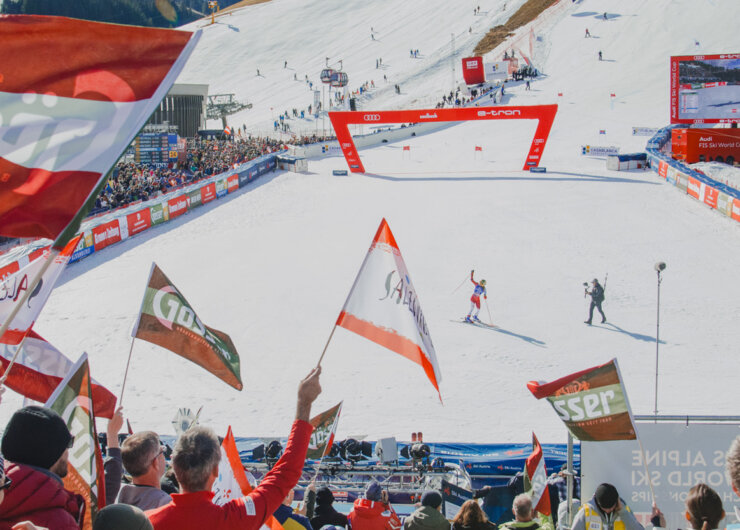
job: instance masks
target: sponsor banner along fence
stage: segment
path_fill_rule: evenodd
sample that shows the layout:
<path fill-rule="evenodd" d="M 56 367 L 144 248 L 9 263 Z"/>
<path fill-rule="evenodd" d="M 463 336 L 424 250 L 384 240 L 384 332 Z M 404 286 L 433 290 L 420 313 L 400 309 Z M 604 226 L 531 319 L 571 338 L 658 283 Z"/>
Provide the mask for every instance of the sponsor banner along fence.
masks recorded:
<path fill-rule="evenodd" d="M 236 191 L 242 186 L 276 168 L 277 153 L 272 153 L 248 162 L 235 169 L 189 186 L 179 188 L 145 203 L 139 201 L 126 207 L 96 216 L 84 222 L 80 230 L 84 235 L 71 257 L 70 263 L 76 262 L 106 247 L 184 214 L 202 204 Z M 18 270 L 41 255 L 48 246 L 48 240 L 39 240 L 29 244 L 25 254 L 13 254 L 14 259 L 0 264 L 0 278 Z M 223 182 L 222 194 L 218 194 L 219 182 Z"/>
<path fill-rule="evenodd" d="M 589 156 L 604 157 L 611 155 L 619 155 L 619 147 L 611 146 L 600 146 L 586 145 L 581 147 L 581 154 L 585 156 Z"/>
<path fill-rule="evenodd" d="M 674 159 L 664 149 L 671 139 L 671 130 L 681 125 L 672 125 L 661 129 L 648 142 L 646 148 L 650 168 L 662 178 L 690 196 L 700 201 L 724 215 L 740 222 L 740 191 L 722 183 L 718 182 Z"/>
<path fill-rule="evenodd" d="M 728 518 L 725 523 L 736 523 L 734 507 L 740 508 L 740 498 L 734 494 L 725 470 L 726 451 L 738 433 L 738 425 L 686 423 L 645 423 L 636 424 L 645 451 L 644 456 L 654 488 L 657 504 L 666 516 L 668 528 L 684 527 L 685 500 L 690 488 L 700 482 L 706 483 L 720 495 Z M 582 498 L 590 498 L 599 484 L 603 482 L 614 484 L 638 518 L 645 525 L 649 522 L 652 498 L 640 448 L 636 440 L 609 442 L 581 442 Z"/>

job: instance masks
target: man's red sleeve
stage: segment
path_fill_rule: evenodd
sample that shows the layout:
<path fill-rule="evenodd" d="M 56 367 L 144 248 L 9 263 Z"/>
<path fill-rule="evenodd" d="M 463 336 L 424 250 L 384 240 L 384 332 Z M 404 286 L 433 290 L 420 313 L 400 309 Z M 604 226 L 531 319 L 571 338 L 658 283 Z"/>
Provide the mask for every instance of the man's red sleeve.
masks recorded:
<path fill-rule="evenodd" d="M 285 498 L 290 490 L 297 484 L 302 472 L 313 427 L 310 423 L 300 420 L 295 420 L 292 426 L 291 432 L 283 454 L 271 471 L 267 473 L 259 485 L 248 497 L 253 501 L 257 517 L 263 521 L 275 511 Z"/>

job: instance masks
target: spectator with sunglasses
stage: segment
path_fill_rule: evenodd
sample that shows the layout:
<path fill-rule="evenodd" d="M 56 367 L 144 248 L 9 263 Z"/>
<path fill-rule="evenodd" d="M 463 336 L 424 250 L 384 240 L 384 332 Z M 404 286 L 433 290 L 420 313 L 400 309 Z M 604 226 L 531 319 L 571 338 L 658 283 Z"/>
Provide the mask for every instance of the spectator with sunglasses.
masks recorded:
<path fill-rule="evenodd" d="M 171 502 L 171 496 L 161 490 L 160 481 L 166 470 L 165 453 L 165 447 L 161 442 L 157 434 L 151 431 L 142 431 L 134 434 L 126 438 L 121 447 L 121 455 L 124 469 L 132 476 L 132 484 L 125 484 L 121 486 L 116 502 L 135 506 L 145 511 L 163 506 Z"/>
<path fill-rule="evenodd" d="M 69 449 L 75 442 L 64 421 L 55 411 L 39 406 L 27 406 L 16 411 L 6 426 L 1 443 L 2 453 L 8 461 L 5 467 L 6 476 L 2 484 L 7 486 L 9 478 L 12 484 L 3 490 L 5 495 L 0 512 L 0 528 L 9 528 L 18 522 L 28 521 L 36 525 L 61 530 L 77 530 L 82 526 L 86 504 L 82 497 L 65 489 L 61 478 L 66 477 Z"/>

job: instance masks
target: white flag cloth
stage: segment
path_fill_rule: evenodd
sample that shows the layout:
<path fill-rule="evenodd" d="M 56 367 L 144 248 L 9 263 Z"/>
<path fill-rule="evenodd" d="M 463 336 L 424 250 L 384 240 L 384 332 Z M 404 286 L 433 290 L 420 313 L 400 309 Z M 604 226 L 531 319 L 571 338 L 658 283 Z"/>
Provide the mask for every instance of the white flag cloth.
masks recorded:
<path fill-rule="evenodd" d="M 387 222 L 384 218 L 381 223 L 337 321 L 337 325 L 360 335 L 419 364 L 439 394 L 439 385 L 441 377 L 435 352 L 424 315 L 416 292 L 398 246 Z"/>

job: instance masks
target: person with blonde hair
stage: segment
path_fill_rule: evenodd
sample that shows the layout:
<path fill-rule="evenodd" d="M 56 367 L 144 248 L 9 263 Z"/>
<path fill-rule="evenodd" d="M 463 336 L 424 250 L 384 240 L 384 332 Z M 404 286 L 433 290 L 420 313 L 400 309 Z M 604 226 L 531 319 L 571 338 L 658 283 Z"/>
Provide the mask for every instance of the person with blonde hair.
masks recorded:
<path fill-rule="evenodd" d="M 452 520 L 452 530 L 496 530 L 496 525 L 489 521 L 487 517 L 476 500 L 468 500 L 464 502 L 459 511 Z"/>
<path fill-rule="evenodd" d="M 713 530 L 719 527 L 719 523 L 725 516 L 721 498 L 715 490 L 703 483 L 699 483 L 690 489 L 686 502 L 687 509 L 685 516 L 694 530 Z"/>

